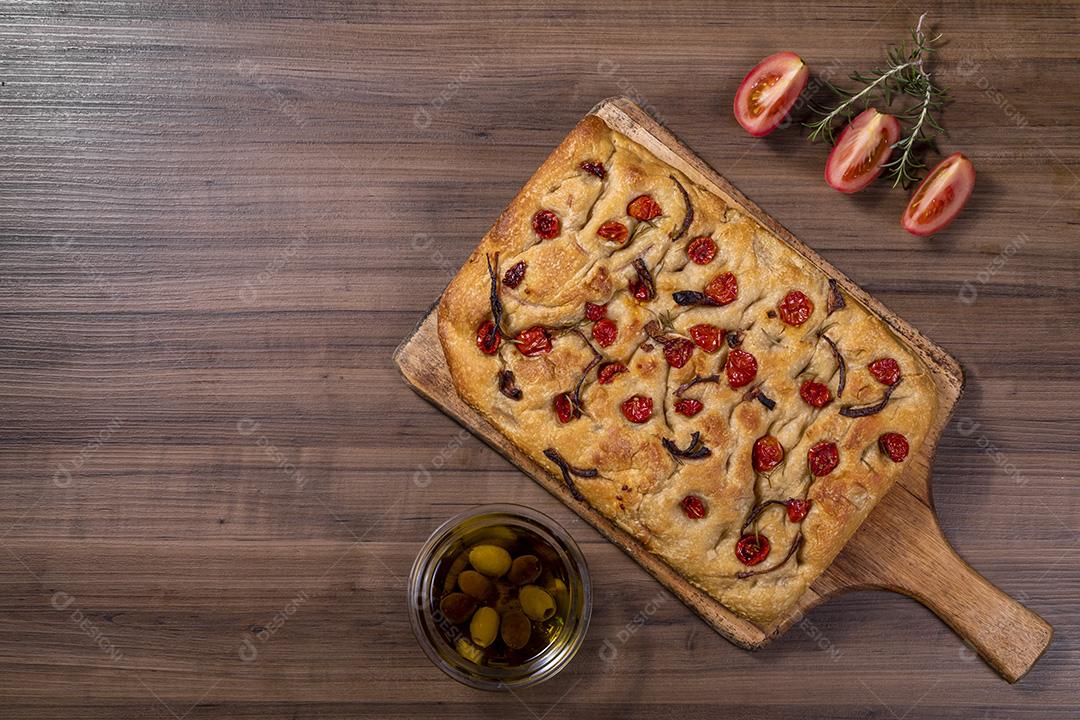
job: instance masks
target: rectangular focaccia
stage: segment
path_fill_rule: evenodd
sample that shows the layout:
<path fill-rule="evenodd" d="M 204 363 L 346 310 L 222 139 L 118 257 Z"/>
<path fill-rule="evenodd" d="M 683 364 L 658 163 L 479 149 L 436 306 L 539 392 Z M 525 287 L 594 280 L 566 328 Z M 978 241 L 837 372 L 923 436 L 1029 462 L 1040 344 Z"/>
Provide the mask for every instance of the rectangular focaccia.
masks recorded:
<path fill-rule="evenodd" d="M 938 408 L 934 382 L 921 358 L 879 318 L 847 294 L 821 270 L 759 223 L 593 116 L 586 117 L 544 163 L 506 209 L 449 286 L 439 305 L 438 332 L 458 394 L 514 444 L 566 483 L 577 500 L 591 505 L 691 582 L 743 617 L 765 625 L 784 615 L 832 560 L 919 450 Z"/>

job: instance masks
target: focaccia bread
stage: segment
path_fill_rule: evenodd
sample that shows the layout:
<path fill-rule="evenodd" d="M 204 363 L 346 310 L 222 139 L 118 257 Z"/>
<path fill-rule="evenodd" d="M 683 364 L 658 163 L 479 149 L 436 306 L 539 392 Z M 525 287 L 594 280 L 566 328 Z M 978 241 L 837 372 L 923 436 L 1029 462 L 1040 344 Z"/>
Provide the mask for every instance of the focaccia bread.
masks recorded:
<path fill-rule="evenodd" d="M 458 394 L 523 451 L 565 481 L 576 499 L 597 509 L 694 584 L 743 617 L 765 624 L 782 616 L 831 561 L 917 452 L 938 408 L 934 384 L 926 365 L 883 321 L 841 290 L 828 276 L 766 228 L 592 115 L 580 123 L 525 185 L 450 284 L 439 305 L 439 334 Z"/>

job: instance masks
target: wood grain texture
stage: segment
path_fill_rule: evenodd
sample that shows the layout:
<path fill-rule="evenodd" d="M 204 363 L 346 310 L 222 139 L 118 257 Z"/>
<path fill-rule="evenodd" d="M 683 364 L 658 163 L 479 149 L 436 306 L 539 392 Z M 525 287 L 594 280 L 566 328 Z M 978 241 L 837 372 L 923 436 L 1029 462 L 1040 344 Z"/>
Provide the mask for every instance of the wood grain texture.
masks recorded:
<path fill-rule="evenodd" d="M 0 3 L 0 691 L 4 718 L 430 717 L 753 718 L 1065 718 L 1079 714 L 1080 487 L 1076 470 L 1080 362 L 1080 108 L 1076 52 L 1080 7 L 1075 3 L 760 3 L 736 8 L 694 3 L 539 3 L 159 2 Z M 855 593 L 831 600 L 759 653 L 732 647 L 556 500 L 402 384 L 390 357 L 503 207 L 570 126 L 598 100 L 618 93 L 633 97 L 782 224 L 963 363 L 968 387 L 940 441 L 934 466 L 935 505 L 948 540 L 990 581 L 1043 615 L 1058 631 L 1048 653 L 1020 683 L 1008 686 L 921 605 L 886 593 Z M 413 643 L 403 607 L 404 577 L 419 546 L 441 519 L 480 502 L 531 503 L 565 525 L 583 545 L 595 582 L 596 608 L 586 646 L 563 675 L 516 696 L 479 694 L 445 680 Z M 964 150 L 979 169 L 979 185 L 963 218 L 929 242 L 904 235 L 897 224 L 905 196 L 882 185 L 842 198 L 820 180 L 827 150 L 792 129 L 760 141 L 745 136 L 730 117 L 729 102 L 745 69 L 774 49 L 796 49 L 819 74 L 875 62 L 924 9 L 949 36 L 938 71 L 953 93 L 942 151 Z"/>
<path fill-rule="evenodd" d="M 718 632 L 741 647 L 758 650 L 826 599 L 854 589 L 886 589 L 904 593 L 926 604 L 1011 683 L 1024 676 L 1047 648 L 1054 632 L 1040 617 L 997 589 L 958 557 L 943 536 L 934 513 L 930 484 L 934 451 L 963 388 L 963 374 L 956 360 L 858 287 L 715 172 L 634 103 L 623 96 L 604 100 L 589 111 L 675 168 L 699 186 L 707 188 L 772 232 L 896 331 L 922 359 L 932 376 L 939 405 L 938 414 L 928 420 L 927 438 L 918 452 L 905 460 L 906 472 L 897 479 L 895 494 L 865 521 L 868 527 L 851 539 L 852 549 L 836 560 L 837 572 L 828 570 L 808 588 L 789 613 L 764 626 L 744 620 L 681 576 L 634 538 L 587 504 L 577 501 L 558 472 L 535 462 L 458 396 L 438 335 L 437 310 L 432 310 L 397 350 L 394 357 L 405 381 L 424 397 L 478 435 L 623 550 Z"/>

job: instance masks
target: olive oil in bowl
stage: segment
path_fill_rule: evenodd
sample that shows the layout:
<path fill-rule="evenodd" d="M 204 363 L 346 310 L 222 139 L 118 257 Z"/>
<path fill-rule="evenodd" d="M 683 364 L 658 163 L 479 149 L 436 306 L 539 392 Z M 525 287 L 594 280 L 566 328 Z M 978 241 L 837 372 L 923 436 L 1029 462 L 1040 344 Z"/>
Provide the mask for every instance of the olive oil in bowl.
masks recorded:
<path fill-rule="evenodd" d="M 416 560 L 409 583 L 410 619 L 421 646 L 436 665 L 460 682 L 483 689 L 507 689 L 535 684 L 552 676 L 568 663 L 583 641 L 591 611 L 588 572 L 580 550 L 566 532 L 551 519 L 526 507 L 493 504 L 454 517 L 434 533 Z"/>

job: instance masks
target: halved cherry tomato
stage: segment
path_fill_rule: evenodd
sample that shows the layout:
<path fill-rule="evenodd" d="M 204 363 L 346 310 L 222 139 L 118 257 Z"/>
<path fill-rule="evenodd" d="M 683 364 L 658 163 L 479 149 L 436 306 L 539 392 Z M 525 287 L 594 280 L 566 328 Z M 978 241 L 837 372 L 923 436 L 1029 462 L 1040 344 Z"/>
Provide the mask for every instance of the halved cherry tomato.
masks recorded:
<path fill-rule="evenodd" d="M 970 159 L 958 152 L 951 155 L 938 164 L 918 186 L 901 218 L 902 227 L 913 235 L 925 237 L 933 234 L 948 226 L 964 206 L 973 191 L 975 180 L 975 171 Z"/>
<path fill-rule="evenodd" d="M 737 91 L 734 101 L 734 114 L 740 125 L 753 136 L 759 137 L 769 134 L 782 122 L 806 86 L 809 75 L 808 68 L 799 56 L 791 52 L 779 52 L 763 59 L 744 78 Z"/>
<path fill-rule="evenodd" d="M 703 501 L 700 497 L 693 495 L 686 495 L 681 503 L 682 510 L 688 518 L 693 520 L 705 518 L 707 514 L 707 509 Z"/>
<path fill-rule="evenodd" d="M 829 186 L 844 193 L 854 193 L 864 188 L 879 176 L 892 151 L 891 147 L 899 139 L 901 127 L 896 117 L 880 113 L 872 107 L 861 113 L 845 127 L 830 154 L 825 169 L 825 179 Z"/>

